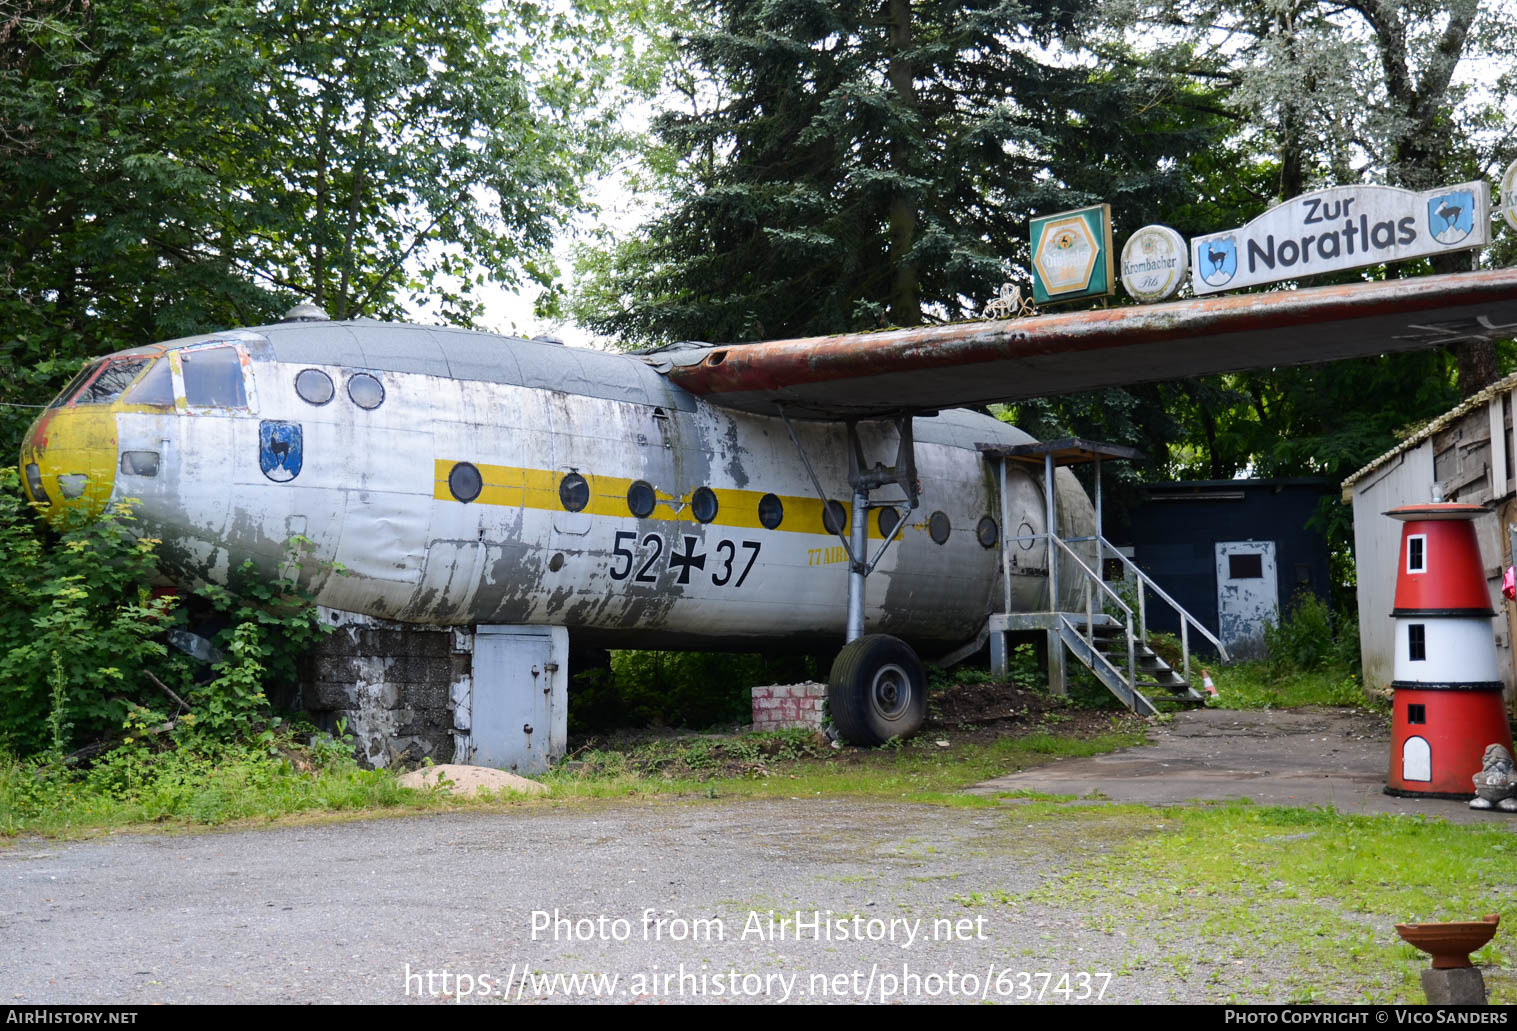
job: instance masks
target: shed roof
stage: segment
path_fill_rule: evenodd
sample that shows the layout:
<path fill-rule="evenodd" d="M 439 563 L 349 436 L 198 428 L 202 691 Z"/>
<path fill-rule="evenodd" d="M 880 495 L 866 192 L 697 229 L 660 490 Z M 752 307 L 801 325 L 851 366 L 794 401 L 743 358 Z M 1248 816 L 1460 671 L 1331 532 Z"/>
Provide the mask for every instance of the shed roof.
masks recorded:
<path fill-rule="evenodd" d="M 1344 503 L 1350 502 L 1353 486 L 1388 461 L 1400 454 L 1411 449 L 1471 411 L 1503 393 L 1517 388 L 1517 373 L 1513 373 L 1493 383 L 1462 401 L 1459 405 L 1428 422 L 1388 451 L 1370 462 L 1344 480 L 1342 485 Z"/>

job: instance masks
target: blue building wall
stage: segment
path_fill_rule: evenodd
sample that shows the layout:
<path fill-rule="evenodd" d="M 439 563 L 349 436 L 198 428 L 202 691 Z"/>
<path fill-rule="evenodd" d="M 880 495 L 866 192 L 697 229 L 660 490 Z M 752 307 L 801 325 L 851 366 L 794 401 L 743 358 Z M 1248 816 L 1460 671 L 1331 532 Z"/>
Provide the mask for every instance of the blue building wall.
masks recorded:
<path fill-rule="evenodd" d="M 1328 545 L 1318 530 L 1306 528 L 1323 496 L 1332 496 L 1333 486 L 1326 481 L 1303 479 L 1190 481 L 1144 486 L 1141 501 L 1130 513 L 1126 543 L 1134 548 L 1134 562 L 1214 634 L 1218 626 L 1216 543 L 1253 540 L 1275 542 L 1277 569 L 1277 610 L 1286 612 L 1295 593 L 1304 587 L 1325 600 L 1331 596 Z M 1179 634 L 1179 622 L 1172 610 L 1149 596 L 1149 629 Z M 1193 633 L 1192 648 L 1215 653 L 1203 640 L 1199 645 Z"/>

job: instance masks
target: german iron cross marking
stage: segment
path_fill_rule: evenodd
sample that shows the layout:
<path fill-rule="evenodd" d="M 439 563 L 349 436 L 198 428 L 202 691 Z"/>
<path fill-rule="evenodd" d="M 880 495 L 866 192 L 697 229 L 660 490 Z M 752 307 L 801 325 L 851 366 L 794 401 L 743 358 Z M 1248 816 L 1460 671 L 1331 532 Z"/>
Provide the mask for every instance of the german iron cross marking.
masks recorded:
<path fill-rule="evenodd" d="M 683 555 L 671 551 L 669 562 L 670 568 L 679 567 L 680 573 L 677 583 L 683 585 L 690 583 L 691 567 L 704 570 L 706 557 L 705 553 L 697 555 L 694 550 L 698 540 L 697 536 L 683 536 L 685 551 Z"/>

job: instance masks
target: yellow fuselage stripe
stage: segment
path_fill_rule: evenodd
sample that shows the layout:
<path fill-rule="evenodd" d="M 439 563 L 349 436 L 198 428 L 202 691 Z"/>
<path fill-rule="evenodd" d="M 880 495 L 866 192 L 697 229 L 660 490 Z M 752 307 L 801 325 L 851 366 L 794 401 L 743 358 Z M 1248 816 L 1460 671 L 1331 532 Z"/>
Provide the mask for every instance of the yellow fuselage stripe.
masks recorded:
<path fill-rule="evenodd" d="M 564 471 L 491 465 L 475 462 L 484 484 L 478 497 L 470 503 L 540 510 L 563 511 L 559 490 Z M 709 525 L 749 529 L 764 529 L 758 514 L 759 501 L 769 492 L 713 487 L 719 510 Z M 626 498 L 634 479 L 581 473 L 590 487 L 590 501 L 582 511 L 595 516 L 631 517 Z M 823 527 L 823 504 L 818 498 L 777 494 L 783 508 L 783 519 L 773 532 L 788 532 L 834 536 Z M 657 504 L 649 520 L 697 523 L 692 511 L 689 494 L 675 497 L 654 487 Z M 457 503 L 449 488 L 449 475 L 460 460 L 435 459 L 434 500 Z M 882 540 L 877 517 L 868 520 L 869 537 L 875 540 Z M 841 502 L 851 520 L 851 505 Z M 925 529 L 924 522 L 911 526 L 915 529 Z"/>

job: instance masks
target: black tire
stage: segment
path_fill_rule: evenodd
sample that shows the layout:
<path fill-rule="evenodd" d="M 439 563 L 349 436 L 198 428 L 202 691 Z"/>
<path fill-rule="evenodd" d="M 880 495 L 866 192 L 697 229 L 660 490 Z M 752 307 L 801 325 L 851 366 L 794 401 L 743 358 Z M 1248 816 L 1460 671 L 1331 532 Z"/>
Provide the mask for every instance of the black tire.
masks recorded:
<path fill-rule="evenodd" d="M 926 676 L 921 662 L 913 650 L 901 640 L 888 635 L 876 634 L 863 636 L 848 644 L 838 653 L 831 670 L 828 692 L 829 713 L 841 737 L 851 744 L 863 746 L 880 745 L 892 739 L 909 737 L 921 728 L 926 714 Z"/>

